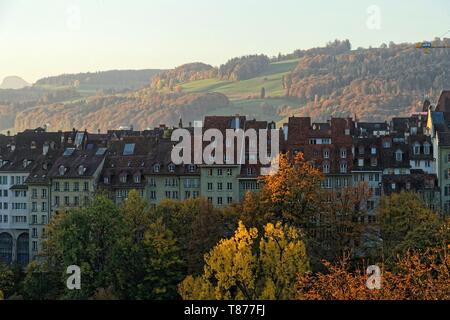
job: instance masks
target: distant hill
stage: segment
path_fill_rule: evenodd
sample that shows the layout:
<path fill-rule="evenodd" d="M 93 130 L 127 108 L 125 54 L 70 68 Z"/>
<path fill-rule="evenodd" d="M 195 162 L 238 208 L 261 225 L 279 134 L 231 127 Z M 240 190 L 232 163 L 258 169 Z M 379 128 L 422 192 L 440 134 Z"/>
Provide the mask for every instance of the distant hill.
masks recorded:
<path fill-rule="evenodd" d="M 27 87 L 32 85 L 30 84 L 20 77 L 16 76 L 7 76 L 9 77 L 5 77 L 0 85 L 0 89 L 21 89 Z"/>
<path fill-rule="evenodd" d="M 123 90 L 134 90 L 149 85 L 155 75 L 163 71 L 158 69 L 149 69 L 147 70 L 114 70 L 91 73 L 67 74 L 52 77 L 48 77 L 38 80 L 34 85 L 38 87 L 57 87 L 74 87 L 83 90 L 89 89 L 94 90 L 108 89 Z"/>

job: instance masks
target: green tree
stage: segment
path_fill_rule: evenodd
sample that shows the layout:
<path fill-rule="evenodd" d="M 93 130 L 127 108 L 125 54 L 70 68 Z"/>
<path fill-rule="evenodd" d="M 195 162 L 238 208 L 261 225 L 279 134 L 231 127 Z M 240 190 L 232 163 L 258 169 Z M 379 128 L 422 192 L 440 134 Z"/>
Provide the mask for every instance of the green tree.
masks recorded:
<path fill-rule="evenodd" d="M 153 222 L 154 217 L 146 202 L 142 199 L 136 191 L 131 191 L 127 199 L 120 209 L 120 213 L 123 217 L 124 229 L 120 237 L 114 258 L 116 279 L 115 284 L 117 292 L 121 298 L 142 300 L 155 299 L 172 299 L 177 297 L 176 286 L 182 278 L 181 270 L 181 262 L 179 250 L 173 237 L 172 232 L 164 226 L 160 218 Z"/>
<path fill-rule="evenodd" d="M 408 192 L 400 192 L 382 198 L 378 210 L 379 221 L 381 234 L 383 241 L 383 255 L 387 261 L 392 261 L 396 255 L 410 249 L 423 249 L 428 246 L 436 243 L 441 223 L 438 214 L 427 207 L 416 194 Z"/>
<path fill-rule="evenodd" d="M 117 207 L 112 201 L 102 196 L 97 196 L 88 207 L 61 214 L 54 218 L 48 230 L 48 238 L 45 244 L 44 255 L 49 263 L 49 267 L 63 274 L 67 267 L 74 264 L 81 268 L 81 290 L 65 291 L 64 297 L 85 299 L 91 297 L 98 288 L 108 288 L 112 283 L 114 272 L 114 251 L 120 238 L 123 223 Z"/>
<path fill-rule="evenodd" d="M 180 284 L 179 289 L 180 295 L 185 299 L 251 300 L 260 299 L 289 299 L 295 296 L 296 275 L 308 272 L 309 264 L 304 243 L 301 239 L 299 233 L 295 228 L 284 226 L 280 223 L 266 225 L 263 236 L 258 238 L 258 230 L 255 228 L 247 229 L 241 222 L 233 237 L 222 240 L 205 256 L 205 265 L 203 275 L 199 277 L 189 276 Z"/>
<path fill-rule="evenodd" d="M 15 288 L 14 279 L 14 273 L 12 269 L 5 264 L 1 262 L 0 263 L 0 292 L 2 292 L 3 296 L 6 297 L 14 293 L 14 286 Z"/>
<path fill-rule="evenodd" d="M 22 284 L 23 297 L 27 300 L 54 300 L 59 298 L 63 290 L 63 284 L 65 283 L 61 273 L 57 270 L 52 270 L 45 261 L 41 264 L 33 260 L 27 267 L 26 274 Z"/>
<path fill-rule="evenodd" d="M 155 214 L 156 219 L 161 218 L 163 222 L 173 233 L 179 247 L 182 253 L 182 259 L 184 262 L 186 274 L 199 274 L 202 272 L 203 260 L 203 256 L 221 239 L 225 237 L 235 229 L 234 217 L 229 216 L 223 211 L 216 209 L 205 199 L 199 199 L 190 199 L 182 202 L 166 200 L 161 203 L 157 208 Z"/>

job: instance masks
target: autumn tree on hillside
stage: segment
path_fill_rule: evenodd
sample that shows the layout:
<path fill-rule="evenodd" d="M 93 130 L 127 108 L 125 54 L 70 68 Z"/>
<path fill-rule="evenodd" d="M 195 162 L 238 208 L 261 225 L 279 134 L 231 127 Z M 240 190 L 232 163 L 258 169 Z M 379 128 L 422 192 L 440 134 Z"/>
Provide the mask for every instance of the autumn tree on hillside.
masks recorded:
<path fill-rule="evenodd" d="M 260 237 L 256 228 L 247 229 L 241 222 L 233 237 L 220 241 L 205 257 L 205 264 L 203 276 L 197 277 L 189 276 L 179 285 L 179 292 L 183 299 L 202 299 L 237 300 L 246 299 L 250 300 L 263 299 L 292 299 L 295 294 L 296 275 L 304 273 L 309 270 L 309 265 L 305 247 L 299 233 L 295 228 L 283 226 L 281 223 L 265 225 L 264 234 Z"/>

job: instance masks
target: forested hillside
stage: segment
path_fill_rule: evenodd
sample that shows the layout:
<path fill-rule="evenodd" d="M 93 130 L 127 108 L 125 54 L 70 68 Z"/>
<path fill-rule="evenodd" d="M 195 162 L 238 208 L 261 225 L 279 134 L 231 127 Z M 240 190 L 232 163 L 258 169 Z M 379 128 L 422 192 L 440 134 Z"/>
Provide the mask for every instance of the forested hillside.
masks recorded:
<path fill-rule="evenodd" d="M 416 48 L 414 44 L 396 44 L 382 45 L 378 48 L 362 48 L 352 49 L 349 41 L 335 40 L 324 47 L 297 51 L 272 57 L 261 55 L 251 55 L 234 58 L 217 67 L 199 62 L 182 65 L 172 70 L 114 71 L 91 74 L 65 75 L 40 80 L 32 87 L 19 90 L 0 90 L 0 131 L 36 127 L 50 122 L 54 129 L 70 129 L 74 126 L 91 129 L 114 128 L 123 125 L 133 125 L 137 128 L 143 129 L 164 123 L 174 126 L 182 116 L 187 122 L 200 119 L 206 115 L 229 115 L 240 114 L 261 119 L 283 122 L 291 115 L 310 116 L 317 120 L 324 120 L 332 116 L 356 116 L 362 120 L 386 120 L 393 116 L 401 116 L 420 109 L 425 98 L 435 102 L 442 89 L 450 89 L 450 49 L 433 49 L 428 52 Z M 449 39 L 435 40 L 436 44 L 449 43 Z"/>

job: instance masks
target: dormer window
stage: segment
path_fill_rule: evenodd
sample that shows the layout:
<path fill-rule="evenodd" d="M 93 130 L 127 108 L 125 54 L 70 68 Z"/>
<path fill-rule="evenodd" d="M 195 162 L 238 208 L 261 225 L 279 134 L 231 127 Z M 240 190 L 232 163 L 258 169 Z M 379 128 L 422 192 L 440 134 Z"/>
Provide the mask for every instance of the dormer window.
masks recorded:
<path fill-rule="evenodd" d="M 424 145 L 424 154 L 426 155 L 430 155 L 431 151 L 431 146 L 427 141 Z"/>
<path fill-rule="evenodd" d="M 110 177 L 104 177 L 104 184 L 109 184 L 110 179 L 108 178 Z"/>
<path fill-rule="evenodd" d="M 414 155 L 419 155 L 420 153 L 420 144 L 416 142 L 413 147 L 413 151 Z"/>
<path fill-rule="evenodd" d="M 174 164 L 169 164 L 168 169 L 170 173 L 174 173 L 175 172 L 175 168 L 176 168 Z"/>
<path fill-rule="evenodd" d="M 247 168 L 247 175 L 249 176 L 253 176 L 255 173 L 254 168 Z"/>
<path fill-rule="evenodd" d="M 127 181 L 127 176 L 128 175 L 124 174 L 120 176 L 120 182 L 122 183 L 126 183 Z"/>
<path fill-rule="evenodd" d="M 160 165 L 159 164 L 155 164 L 153 167 L 153 172 L 155 173 L 159 173 L 160 171 Z"/>
<path fill-rule="evenodd" d="M 396 152 L 396 161 L 400 162 L 403 161 L 403 151 L 399 150 Z"/>
<path fill-rule="evenodd" d="M 323 166 L 323 173 L 326 174 L 330 173 L 330 167 L 329 163 L 324 163 Z"/>
<path fill-rule="evenodd" d="M 137 184 L 141 183 L 141 175 L 139 174 L 135 174 L 134 177 L 134 182 Z"/>
<path fill-rule="evenodd" d="M 325 149 L 323 152 L 323 155 L 324 159 L 329 159 L 330 157 L 330 153 L 329 149 Z"/>
<path fill-rule="evenodd" d="M 62 177 L 64 175 L 66 170 L 64 166 L 62 164 L 59 168 L 59 173 Z"/>
<path fill-rule="evenodd" d="M 194 173 L 196 169 L 196 166 L 194 165 L 189 165 L 188 168 L 189 173 Z"/>
<path fill-rule="evenodd" d="M 342 159 L 346 159 L 347 157 L 347 150 L 344 148 L 343 147 L 340 151 L 340 154 Z"/>
<path fill-rule="evenodd" d="M 78 173 L 79 175 L 83 175 L 85 173 L 86 169 L 83 165 L 80 165 L 78 168 Z"/>
<path fill-rule="evenodd" d="M 28 162 L 27 159 L 24 159 L 23 162 L 23 168 L 26 168 L 28 166 Z"/>

